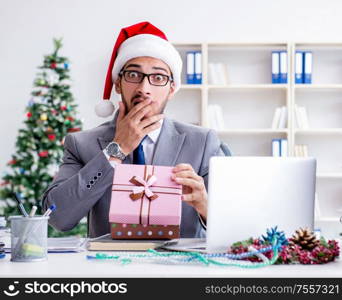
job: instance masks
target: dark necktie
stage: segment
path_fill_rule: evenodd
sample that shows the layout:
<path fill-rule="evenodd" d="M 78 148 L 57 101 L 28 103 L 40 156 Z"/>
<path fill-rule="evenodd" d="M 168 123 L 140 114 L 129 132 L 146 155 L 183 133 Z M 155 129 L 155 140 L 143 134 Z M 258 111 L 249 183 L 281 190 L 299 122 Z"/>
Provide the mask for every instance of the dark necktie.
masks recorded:
<path fill-rule="evenodd" d="M 139 145 L 133 152 L 133 164 L 144 165 L 145 165 L 145 159 L 144 154 L 143 147 L 142 143 L 146 137 L 146 135 L 142 140 Z"/>

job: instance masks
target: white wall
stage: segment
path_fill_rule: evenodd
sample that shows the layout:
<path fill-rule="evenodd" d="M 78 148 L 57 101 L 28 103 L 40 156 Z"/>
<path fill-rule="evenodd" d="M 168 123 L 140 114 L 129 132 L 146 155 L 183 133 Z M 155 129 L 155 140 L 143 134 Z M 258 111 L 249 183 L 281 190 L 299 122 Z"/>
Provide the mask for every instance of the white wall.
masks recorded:
<path fill-rule="evenodd" d="M 97 118 L 93 111 L 94 104 L 102 97 L 105 76 L 113 45 L 120 28 L 142 21 L 148 20 L 163 30 L 172 42 L 217 42 L 240 41 L 257 42 L 278 41 L 342 41 L 342 35 L 342 1 L 336 0 L 317 1 L 313 0 L 289 0 L 285 1 L 273 0 L 213 0 L 209 1 L 191 0 L 145 0 L 141 1 L 127 0 L 60 0 L 56 1 L 38 0 L 0 0 L 0 76 L 2 109 L 0 111 L 0 176 L 5 169 L 5 165 L 13 151 L 17 132 L 25 118 L 24 111 L 30 96 L 34 77 L 37 71 L 36 67 L 41 64 L 43 55 L 52 52 L 52 37 L 63 37 L 64 43 L 62 54 L 70 58 L 73 83 L 72 91 L 79 106 L 80 117 L 84 119 L 84 128 L 88 129 L 102 123 L 103 119 Z"/>

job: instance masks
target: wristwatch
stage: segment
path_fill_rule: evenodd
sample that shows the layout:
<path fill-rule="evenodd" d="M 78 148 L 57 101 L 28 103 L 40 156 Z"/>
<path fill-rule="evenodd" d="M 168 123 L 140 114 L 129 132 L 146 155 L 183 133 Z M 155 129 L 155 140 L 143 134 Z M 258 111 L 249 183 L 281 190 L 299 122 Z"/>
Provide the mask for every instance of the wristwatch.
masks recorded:
<path fill-rule="evenodd" d="M 121 160 L 124 160 L 126 157 L 125 153 L 123 153 L 118 143 L 114 142 L 112 142 L 108 144 L 106 148 L 106 151 L 109 156 L 117 158 Z"/>

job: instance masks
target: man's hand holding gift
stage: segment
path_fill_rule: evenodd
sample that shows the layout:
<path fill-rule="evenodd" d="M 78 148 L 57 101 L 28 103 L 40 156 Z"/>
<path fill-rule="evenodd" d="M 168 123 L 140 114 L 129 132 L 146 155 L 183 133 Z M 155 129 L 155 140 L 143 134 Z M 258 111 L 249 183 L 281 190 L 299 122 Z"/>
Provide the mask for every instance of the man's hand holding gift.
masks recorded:
<path fill-rule="evenodd" d="M 183 163 L 177 165 L 173 168 L 173 172 L 172 179 L 176 182 L 182 185 L 182 191 L 183 193 L 182 200 L 186 202 L 190 205 L 192 205 L 205 221 L 207 217 L 207 204 L 208 198 L 206 189 L 203 178 L 195 173 L 191 165 Z"/>

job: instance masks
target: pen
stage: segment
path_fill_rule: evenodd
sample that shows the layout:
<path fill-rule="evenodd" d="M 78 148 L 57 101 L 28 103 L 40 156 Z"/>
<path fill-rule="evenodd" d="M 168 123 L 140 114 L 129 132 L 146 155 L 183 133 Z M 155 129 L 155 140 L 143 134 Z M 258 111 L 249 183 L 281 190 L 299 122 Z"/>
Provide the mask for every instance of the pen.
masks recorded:
<path fill-rule="evenodd" d="M 33 206 L 29 214 L 29 217 L 33 217 L 35 214 L 37 210 L 37 206 Z"/>
<path fill-rule="evenodd" d="M 19 208 L 22 213 L 25 217 L 28 217 L 28 214 L 25 209 L 23 205 L 21 200 L 20 199 L 17 195 L 16 193 L 13 193 L 15 199 L 18 203 Z"/>
<path fill-rule="evenodd" d="M 44 214 L 43 217 L 49 216 L 52 212 L 53 211 L 56 209 L 56 205 L 54 204 L 52 204 L 47 210 Z"/>

